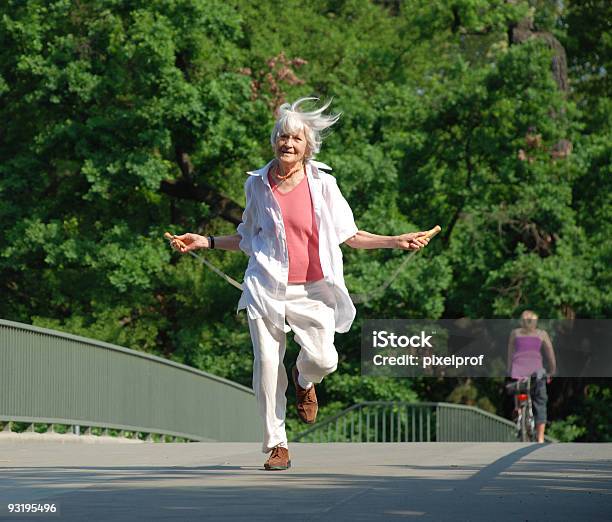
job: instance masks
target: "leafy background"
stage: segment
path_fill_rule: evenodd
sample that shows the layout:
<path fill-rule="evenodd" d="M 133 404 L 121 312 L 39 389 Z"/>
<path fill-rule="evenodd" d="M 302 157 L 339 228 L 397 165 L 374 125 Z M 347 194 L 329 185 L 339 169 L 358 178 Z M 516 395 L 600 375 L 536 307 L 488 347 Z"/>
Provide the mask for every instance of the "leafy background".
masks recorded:
<path fill-rule="evenodd" d="M 360 400 L 444 400 L 475 405 L 508 416 L 502 380 L 436 379 L 393 380 L 361 378 L 359 365 L 360 325 L 367 318 L 515 317 L 528 307 L 549 318 L 609 318 L 611 311 L 611 107 L 610 94 L 611 4 L 603 1 L 363 0 L 285 0 L 282 10 L 275 1 L 215 0 L 8 0 L 0 6 L 0 273 L 0 317 L 95 338 L 168 358 L 250 385 L 253 356 L 245 316 L 234 313 L 239 293 L 192 258 L 171 253 L 163 239 L 163 231 L 232 234 L 240 220 L 245 171 L 265 164 L 271 156 L 268 137 L 277 105 L 307 94 L 329 99 L 343 116 L 325 142 L 319 158 L 331 165 L 361 229 L 385 235 L 442 225 L 443 233 L 402 272 L 382 296 L 360 307 L 352 331 L 336 338 L 341 367 L 319 387 L 323 417 Z M 555 379 L 549 389 L 551 432 L 563 440 L 612 441 L 610 380 Z M 351 292 L 367 292 L 380 286 L 404 257 L 398 250 L 357 251 L 344 249 L 346 280 Z M 222 269 L 240 280 L 248 259 L 242 254 L 216 251 L 206 255 Z M 289 428 L 300 429 L 290 408 Z M 286 366 L 298 350 L 291 342 Z"/>

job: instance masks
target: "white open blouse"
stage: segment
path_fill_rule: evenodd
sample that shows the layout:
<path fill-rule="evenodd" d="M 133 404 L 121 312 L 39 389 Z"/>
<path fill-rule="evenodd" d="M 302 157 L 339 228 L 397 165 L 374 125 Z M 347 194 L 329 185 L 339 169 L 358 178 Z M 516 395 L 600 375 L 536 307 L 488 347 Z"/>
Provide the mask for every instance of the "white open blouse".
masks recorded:
<path fill-rule="evenodd" d="M 262 168 L 247 173 L 251 176 L 245 181 L 246 207 L 237 231 L 241 238 L 239 248 L 250 257 L 243 281 L 243 290 L 236 312 L 245 309 L 251 319 L 265 317 L 278 327 L 286 332 L 291 329 L 285 325 L 285 310 L 284 299 L 288 281 L 288 254 L 284 226 L 280 207 L 272 194 L 267 175 L 272 161 Z M 307 162 L 306 168 L 319 236 L 319 256 L 325 281 L 332 287 L 336 299 L 335 312 L 335 331 L 340 333 L 348 331 L 355 317 L 356 311 L 344 283 L 342 253 L 339 245 L 358 232 L 350 206 L 342 195 L 333 176 L 323 171 L 332 169 L 323 163 L 311 160 Z"/>

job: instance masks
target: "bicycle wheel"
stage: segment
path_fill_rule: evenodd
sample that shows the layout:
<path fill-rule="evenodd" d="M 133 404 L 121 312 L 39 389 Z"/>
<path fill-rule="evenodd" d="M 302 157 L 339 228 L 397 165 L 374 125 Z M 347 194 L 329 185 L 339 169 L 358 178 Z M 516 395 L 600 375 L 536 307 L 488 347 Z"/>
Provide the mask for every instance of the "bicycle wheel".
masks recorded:
<path fill-rule="evenodd" d="M 530 405 L 527 414 L 528 416 L 526 426 L 527 424 L 528 436 L 528 442 L 536 442 L 537 439 L 535 427 L 535 419 Z"/>
<path fill-rule="evenodd" d="M 527 409 L 526 404 L 521 405 L 520 417 L 520 421 L 519 438 L 521 442 L 531 442 L 530 438 L 529 427 L 529 422 Z"/>

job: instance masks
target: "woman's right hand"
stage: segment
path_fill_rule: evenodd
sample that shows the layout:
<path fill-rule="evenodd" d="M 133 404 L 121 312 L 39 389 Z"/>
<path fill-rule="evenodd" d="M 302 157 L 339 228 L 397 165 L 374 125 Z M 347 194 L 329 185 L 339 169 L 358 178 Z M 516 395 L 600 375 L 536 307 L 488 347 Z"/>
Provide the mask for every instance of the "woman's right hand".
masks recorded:
<path fill-rule="evenodd" d="M 208 238 L 197 234 L 189 233 L 181 235 L 175 235 L 172 237 L 171 244 L 172 248 L 182 253 L 185 253 L 199 249 L 209 247 Z"/>

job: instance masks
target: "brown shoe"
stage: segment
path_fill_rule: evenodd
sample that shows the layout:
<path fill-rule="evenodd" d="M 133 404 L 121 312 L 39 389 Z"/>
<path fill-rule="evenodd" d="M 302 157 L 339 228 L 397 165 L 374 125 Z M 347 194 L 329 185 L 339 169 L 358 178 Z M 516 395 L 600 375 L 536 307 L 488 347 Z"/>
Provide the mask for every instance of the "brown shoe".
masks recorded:
<path fill-rule="evenodd" d="M 303 422 L 310 424 L 315 422 L 318 410 L 318 404 L 314 384 L 308 389 L 304 389 L 299 385 L 298 376 L 298 371 L 295 365 L 292 370 L 292 375 L 296 391 L 296 399 L 298 415 Z"/>
<path fill-rule="evenodd" d="M 264 468 L 267 470 L 285 470 L 291 467 L 291 462 L 289 458 L 289 454 L 288 449 L 280 446 L 277 446 L 272 449 L 269 459 L 264 463 Z"/>

